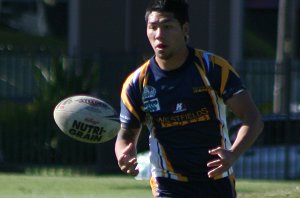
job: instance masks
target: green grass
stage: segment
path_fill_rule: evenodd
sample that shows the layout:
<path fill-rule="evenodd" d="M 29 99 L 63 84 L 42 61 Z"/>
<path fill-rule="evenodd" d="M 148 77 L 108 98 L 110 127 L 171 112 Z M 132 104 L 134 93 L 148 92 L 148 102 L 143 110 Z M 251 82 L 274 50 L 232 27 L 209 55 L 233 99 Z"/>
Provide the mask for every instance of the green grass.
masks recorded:
<path fill-rule="evenodd" d="M 152 196 L 148 181 L 135 181 L 132 177 L 120 176 L 39 176 L 17 175 L 0 174 L 0 198 L 116 198 L 151 198 Z M 237 183 L 238 198 L 261 198 L 265 197 L 284 198 L 300 198 L 300 182 L 296 181 L 270 181 L 248 180 L 238 180 Z"/>
<path fill-rule="evenodd" d="M 0 175 L 0 198 L 103 198 L 135 198 L 143 196 L 142 198 L 151 197 L 151 191 L 147 181 L 137 181 L 130 177 L 112 176 L 103 176 L 99 177 L 93 176 L 61 177 L 51 176 L 35 176 L 13 175 Z"/>
<path fill-rule="evenodd" d="M 237 183 L 237 191 L 239 195 L 238 197 L 241 198 L 261 198 L 265 197 L 280 198 L 299 198 L 300 196 L 300 182 L 298 181 L 270 181 L 250 180 L 238 180 Z"/>

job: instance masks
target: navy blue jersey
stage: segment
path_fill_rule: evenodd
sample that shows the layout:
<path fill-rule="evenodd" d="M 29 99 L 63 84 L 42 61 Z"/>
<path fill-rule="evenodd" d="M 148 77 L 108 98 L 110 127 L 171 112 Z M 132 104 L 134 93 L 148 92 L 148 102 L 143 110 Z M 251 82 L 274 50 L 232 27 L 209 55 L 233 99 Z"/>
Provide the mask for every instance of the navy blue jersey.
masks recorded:
<path fill-rule="evenodd" d="M 176 70 L 168 71 L 162 70 L 157 64 L 154 57 L 148 60 L 129 76 L 123 85 L 121 96 L 121 109 L 120 118 L 123 128 L 138 128 L 142 124 L 146 124 L 150 132 L 149 142 L 150 146 L 150 157 L 153 177 L 166 177 L 181 181 L 198 180 L 204 180 L 208 179 L 207 173 L 208 173 L 207 163 L 215 157 L 208 154 L 208 150 L 219 146 L 230 149 L 231 145 L 228 135 L 226 120 L 226 114 L 224 102 L 232 96 L 244 90 L 244 87 L 239 76 L 230 64 L 222 58 L 213 54 L 197 49 L 189 48 L 189 56 L 183 65 Z M 232 173 L 232 168 L 229 171 L 222 174 L 218 178 L 226 177 Z"/>

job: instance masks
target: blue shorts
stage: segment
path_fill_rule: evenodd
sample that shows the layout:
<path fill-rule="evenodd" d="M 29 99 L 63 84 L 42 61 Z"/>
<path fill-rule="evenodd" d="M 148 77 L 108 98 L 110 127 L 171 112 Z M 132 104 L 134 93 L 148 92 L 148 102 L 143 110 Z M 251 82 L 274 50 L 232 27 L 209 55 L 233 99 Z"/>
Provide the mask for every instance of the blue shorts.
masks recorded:
<path fill-rule="evenodd" d="M 156 198 L 214 198 L 236 198 L 235 184 L 234 177 L 227 177 L 216 180 L 200 181 L 195 181 L 183 182 L 167 178 L 157 177 L 159 178 L 151 178 L 150 183 L 152 190 L 153 196 Z"/>

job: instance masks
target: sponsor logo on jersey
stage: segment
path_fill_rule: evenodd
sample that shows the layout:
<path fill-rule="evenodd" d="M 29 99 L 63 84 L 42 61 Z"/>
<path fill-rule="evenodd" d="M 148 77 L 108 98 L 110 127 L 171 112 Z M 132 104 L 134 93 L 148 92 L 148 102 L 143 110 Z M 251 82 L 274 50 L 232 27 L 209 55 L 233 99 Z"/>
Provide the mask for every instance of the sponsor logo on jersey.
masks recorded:
<path fill-rule="evenodd" d="M 142 97 L 143 100 L 155 97 L 156 95 L 156 89 L 154 87 L 150 86 L 145 86 L 143 90 Z"/>
<path fill-rule="evenodd" d="M 183 126 L 189 124 L 205 121 L 210 120 L 210 117 L 207 108 L 203 108 L 199 110 L 192 112 L 187 112 L 179 115 L 163 116 L 159 117 L 156 121 L 158 121 L 163 128 L 170 127 L 179 126 Z"/>
<path fill-rule="evenodd" d="M 193 87 L 192 90 L 193 88 L 193 93 L 197 93 L 206 92 L 212 90 L 212 89 L 213 88 L 204 86 L 202 87 Z"/>
<path fill-rule="evenodd" d="M 152 99 L 144 101 L 144 108 L 145 112 L 156 112 L 160 110 L 160 106 L 158 98 L 153 98 L 155 99 Z"/>

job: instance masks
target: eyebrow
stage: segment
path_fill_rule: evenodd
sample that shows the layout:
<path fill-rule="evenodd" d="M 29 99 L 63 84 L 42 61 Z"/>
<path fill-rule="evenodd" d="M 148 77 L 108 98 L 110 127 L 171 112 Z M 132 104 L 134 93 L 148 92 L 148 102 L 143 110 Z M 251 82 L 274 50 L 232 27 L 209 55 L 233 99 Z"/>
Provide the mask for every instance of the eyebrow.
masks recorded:
<path fill-rule="evenodd" d="M 147 22 L 150 24 L 163 24 L 171 22 L 174 22 L 174 19 L 170 18 L 166 18 L 168 19 L 165 19 L 161 21 L 151 21 L 153 22 L 149 21 Z"/>

